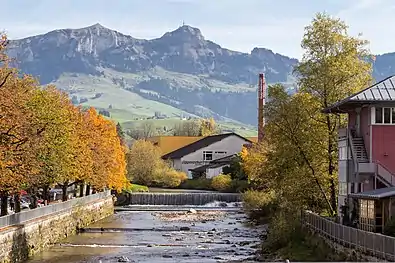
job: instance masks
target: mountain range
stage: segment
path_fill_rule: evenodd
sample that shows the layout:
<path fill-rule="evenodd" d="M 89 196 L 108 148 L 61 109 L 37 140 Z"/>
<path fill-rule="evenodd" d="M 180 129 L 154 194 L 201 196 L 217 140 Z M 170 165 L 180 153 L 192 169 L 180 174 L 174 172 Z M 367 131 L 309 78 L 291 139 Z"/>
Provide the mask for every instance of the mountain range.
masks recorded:
<path fill-rule="evenodd" d="M 165 119 L 191 117 L 207 117 L 212 116 L 219 121 L 230 123 L 236 123 L 240 126 L 256 125 L 257 113 L 257 102 L 256 89 L 258 73 L 264 72 L 268 83 L 283 83 L 292 91 L 295 81 L 292 75 L 292 69 L 299 61 L 264 48 L 255 48 L 249 53 L 245 53 L 229 50 L 205 38 L 199 29 L 185 25 L 171 32 L 165 33 L 162 37 L 150 40 L 138 39 L 107 28 L 99 24 L 79 29 L 60 29 L 44 34 L 11 41 L 7 52 L 14 60 L 21 72 L 36 76 L 42 84 L 54 84 L 59 88 L 69 93 L 75 104 L 89 105 L 108 112 L 116 119 L 124 123 L 143 118 L 160 118 Z M 374 66 L 374 78 L 380 79 L 395 73 L 395 52 L 377 56 Z"/>

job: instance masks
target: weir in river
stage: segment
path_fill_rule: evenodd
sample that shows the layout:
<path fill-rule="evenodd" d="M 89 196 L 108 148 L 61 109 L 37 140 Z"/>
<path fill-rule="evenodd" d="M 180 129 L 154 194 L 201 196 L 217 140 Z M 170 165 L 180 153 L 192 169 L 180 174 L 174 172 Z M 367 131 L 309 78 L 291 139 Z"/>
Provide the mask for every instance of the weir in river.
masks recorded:
<path fill-rule="evenodd" d="M 231 203 L 240 202 L 241 198 L 240 194 L 232 193 L 204 192 L 149 192 L 147 193 L 135 193 L 118 195 L 116 205 L 122 205 L 120 206 L 131 205 L 163 205 L 176 206 L 183 205 L 200 206 L 217 201 L 220 202 Z"/>

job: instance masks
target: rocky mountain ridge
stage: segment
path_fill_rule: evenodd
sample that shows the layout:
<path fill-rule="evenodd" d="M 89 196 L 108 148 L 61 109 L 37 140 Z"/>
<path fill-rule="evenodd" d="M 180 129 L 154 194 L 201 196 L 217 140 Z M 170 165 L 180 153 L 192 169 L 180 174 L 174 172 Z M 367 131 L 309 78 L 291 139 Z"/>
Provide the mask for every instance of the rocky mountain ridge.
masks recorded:
<path fill-rule="evenodd" d="M 143 116 L 148 117 L 161 112 L 168 117 L 177 117 L 191 115 L 204 117 L 213 116 L 219 120 L 240 122 L 255 125 L 257 117 L 256 88 L 258 73 L 264 72 L 269 83 L 281 82 L 291 88 L 294 82 L 292 75 L 293 66 L 299 61 L 263 48 L 255 48 L 249 53 L 245 53 L 229 50 L 205 38 L 199 29 L 189 26 L 182 26 L 173 31 L 165 33 L 162 37 L 150 40 L 138 39 L 107 28 L 99 24 L 87 27 L 78 29 L 61 29 L 52 31 L 45 34 L 11 41 L 8 51 L 9 55 L 15 59 L 16 66 L 23 72 L 38 77 L 42 84 L 52 83 L 69 93 L 75 103 L 92 106 L 112 112 L 124 121 Z M 379 79 L 395 73 L 394 61 L 395 53 L 377 56 L 374 66 L 374 78 Z"/>

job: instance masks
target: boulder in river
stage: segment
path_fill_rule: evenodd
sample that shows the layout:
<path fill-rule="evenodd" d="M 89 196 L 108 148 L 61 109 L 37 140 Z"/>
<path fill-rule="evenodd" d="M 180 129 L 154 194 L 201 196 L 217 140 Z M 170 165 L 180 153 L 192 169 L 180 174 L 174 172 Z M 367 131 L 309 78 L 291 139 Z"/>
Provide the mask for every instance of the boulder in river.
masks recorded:
<path fill-rule="evenodd" d="M 125 257 L 126 256 L 122 256 L 118 258 L 118 262 L 130 262 L 129 258 Z"/>

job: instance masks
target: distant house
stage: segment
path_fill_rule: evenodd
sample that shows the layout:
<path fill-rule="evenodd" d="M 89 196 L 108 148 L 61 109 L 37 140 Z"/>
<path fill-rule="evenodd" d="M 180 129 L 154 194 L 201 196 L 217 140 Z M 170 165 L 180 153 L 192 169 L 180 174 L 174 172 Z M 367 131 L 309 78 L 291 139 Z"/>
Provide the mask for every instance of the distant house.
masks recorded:
<path fill-rule="evenodd" d="M 222 134 L 204 137 L 180 148 L 166 154 L 162 156 L 163 159 L 170 160 L 173 166 L 176 170 L 183 171 L 188 174 L 188 177 L 191 178 L 196 168 L 215 163 L 212 162 L 222 158 L 231 156 L 238 153 L 242 150 L 243 145 L 252 143 L 252 141 L 237 134 L 233 133 L 225 133 L 227 134 Z M 209 176 L 215 176 L 212 172 Z M 216 168 L 224 167 L 220 165 Z M 221 171 L 219 169 L 215 171 Z"/>
<path fill-rule="evenodd" d="M 377 232 L 382 232 L 387 222 L 395 216 L 395 180 L 395 76 L 391 76 L 369 87 L 338 102 L 324 110 L 325 113 L 348 114 L 348 127 L 338 130 L 339 165 L 338 210 L 343 221 L 357 221 L 360 229 Z"/>

